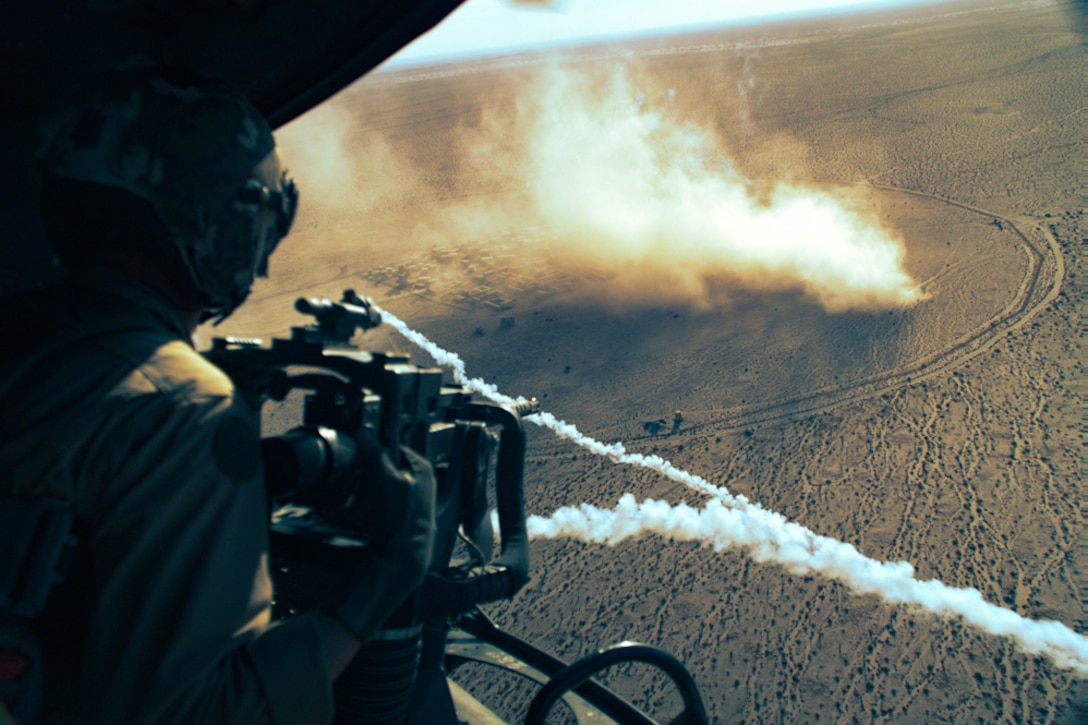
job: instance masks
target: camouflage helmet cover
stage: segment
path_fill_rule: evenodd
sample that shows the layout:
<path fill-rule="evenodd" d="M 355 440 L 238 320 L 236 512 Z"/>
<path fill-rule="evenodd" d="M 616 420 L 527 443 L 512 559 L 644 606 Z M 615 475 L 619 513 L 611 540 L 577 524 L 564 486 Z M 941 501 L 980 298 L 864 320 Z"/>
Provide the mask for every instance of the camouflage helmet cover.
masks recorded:
<path fill-rule="evenodd" d="M 45 126 L 44 171 L 63 179 L 121 188 L 150 203 L 178 249 L 194 285 L 203 296 L 207 312 L 222 319 L 245 300 L 255 277 L 267 275 L 268 256 L 289 229 L 297 206 L 297 191 L 280 163 L 271 131 L 261 114 L 244 98 L 204 87 L 181 87 L 149 74 L 139 74 L 50 119 Z"/>

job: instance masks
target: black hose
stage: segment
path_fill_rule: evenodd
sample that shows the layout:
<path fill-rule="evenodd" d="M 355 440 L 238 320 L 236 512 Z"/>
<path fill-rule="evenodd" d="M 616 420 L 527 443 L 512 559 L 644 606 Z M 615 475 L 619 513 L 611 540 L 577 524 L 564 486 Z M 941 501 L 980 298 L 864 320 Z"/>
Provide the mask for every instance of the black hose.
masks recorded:
<path fill-rule="evenodd" d="M 706 725 L 707 715 L 697 687 L 691 675 L 675 657 L 661 649 L 647 645 L 628 642 L 623 642 L 584 658 L 557 673 L 541 689 L 531 703 L 524 725 L 543 725 L 550 709 L 561 696 L 585 682 L 604 669 L 623 662 L 644 662 L 662 669 L 675 682 L 683 701 L 683 713 L 673 722 L 685 725 Z"/>

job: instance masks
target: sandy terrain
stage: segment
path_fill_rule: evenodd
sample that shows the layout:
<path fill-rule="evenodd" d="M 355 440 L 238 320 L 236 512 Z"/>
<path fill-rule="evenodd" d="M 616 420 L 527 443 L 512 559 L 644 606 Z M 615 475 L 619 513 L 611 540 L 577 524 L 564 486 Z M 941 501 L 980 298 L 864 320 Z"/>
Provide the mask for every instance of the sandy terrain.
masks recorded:
<path fill-rule="evenodd" d="M 655 453 L 824 535 L 852 543 L 873 559 L 911 561 L 921 578 L 979 589 L 987 600 L 1034 619 L 1055 619 L 1084 632 L 1079 453 L 1078 231 L 1081 50 L 1075 5 L 1020 2 L 1008 5 L 938 4 L 901 16 L 871 15 L 660 39 L 627 49 L 595 48 L 568 64 L 594 69 L 625 65 L 656 88 L 671 88 L 688 119 L 712 130 L 738 169 L 758 183 L 788 180 L 849 199 L 903 238 L 906 269 L 929 299 L 907 309 L 828 312 L 796 289 L 716 281 L 709 301 L 609 299 L 607 273 L 521 259 L 552 232 L 528 211 L 518 170 L 481 166 L 472 151 L 481 131 L 516 112 L 518 95 L 545 66 L 533 57 L 377 73 L 280 133 L 303 192 L 305 210 L 251 303 L 222 327 L 229 333 L 270 336 L 297 322 L 289 306 L 296 294 L 331 296 L 354 286 L 463 359 L 470 371 L 510 394 L 537 395 L 548 409 L 603 441 L 622 440 L 635 452 Z M 610 548 L 572 540 L 536 541 L 533 580 L 513 602 L 488 608 L 500 625 L 569 660 L 623 638 L 647 641 L 676 653 L 693 672 L 716 723 L 1074 723 L 1085 716 L 1085 685 L 1041 656 L 1026 656 L 1005 639 L 851 591 L 820 576 L 799 577 L 745 556 L 648 536 Z M 532 514 L 586 502 L 610 509 L 621 493 L 700 504 L 702 496 L 653 473 L 614 465 L 536 428 L 531 430 L 526 493 Z M 465 683 L 490 703 L 519 702 L 526 690 L 485 673 L 468 673 Z M 637 668 L 612 675 L 618 690 L 659 704 L 653 676 Z M 365 344 L 422 355 L 391 331 L 377 330 Z M 464 222 L 482 209 L 502 210 L 484 229 Z"/>

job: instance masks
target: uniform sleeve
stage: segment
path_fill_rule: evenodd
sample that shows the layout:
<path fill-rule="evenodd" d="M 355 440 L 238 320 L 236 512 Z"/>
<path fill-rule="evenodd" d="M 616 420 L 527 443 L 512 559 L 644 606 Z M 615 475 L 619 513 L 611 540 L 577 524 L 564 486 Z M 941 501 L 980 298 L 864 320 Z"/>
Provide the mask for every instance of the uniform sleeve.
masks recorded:
<path fill-rule="evenodd" d="M 268 569 L 268 519 L 255 422 L 247 410 L 229 396 L 177 403 L 156 394 L 131 400 L 99 433 L 98 452 L 90 465 L 101 484 L 94 507 L 98 516 L 89 546 L 98 605 L 91 622 L 81 696 L 83 708 L 93 723 L 273 723 L 287 725 L 328 722 L 332 716 L 331 684 L 325 675 L 320 638 L 310 614 L 274 626 L 270 622 L 271 587 Z"/>

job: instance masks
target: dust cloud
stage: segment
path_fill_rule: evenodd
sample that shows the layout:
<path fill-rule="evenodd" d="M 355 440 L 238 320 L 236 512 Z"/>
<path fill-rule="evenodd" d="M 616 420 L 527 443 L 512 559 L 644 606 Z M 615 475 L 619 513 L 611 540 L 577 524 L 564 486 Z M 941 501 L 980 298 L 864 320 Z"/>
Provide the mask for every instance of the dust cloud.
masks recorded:
<path fill-rule="evenodd" d="M 297 227 L 302 230 L 319 226 L 326 232 L 338 230 L 349 233 L 354 222 L 365 221 L 367 216 L 381 211 L 397 200 L 411 197 L 419 184 L 414 171 L 398 156 L 397 152 L 380 134 L 366 133 L 353 109 L 342 104 L 327 103 L 318 106 L 299 119 L 276 131 L 276 140 L 286 167 L 299 186 L 301 197 Z"/>
<path fill-rule="evenodd" d="M 766 186 L 746 178 L 737 170 L 712 134 L 684 120 L 676 106 L 676 90 L 651 91 L 619 71 L 601 79 L 569 71 L 549 70 L 523 102 L 519 114 L 527 134 L 525 177 L 536 210 L 553 235 L 552 259 L 597 270 L 608 276 L 604 283 L 614 294 L 686 299 L 704 307 L 731 284 L 762 288 L 801 288 L 829 311 L 905 307 L 920 301 L 922 295 L 903 267 L 904 244 L 840 199 L 815 189 L 782 183 Z"/>
<path fill-rule="evenodd" d="M 397 146 L 377 130 L 367 130 L 349 104 L 329 104 L 277 134 L 287 162 L 296 172 L 303 195 L 300 226 L 316 219 L 366 222 L 366 215 L 432 198 L 445 200 L 421 211 L 403 242 L 415 247 L 453 245 L 488 239 L 529 227 L 542 230 L 516 254 L 521 264 L 553 269 L 588 281 L 579 292 L 614 305 L 681 303 L 704 309 L 720 307 L 739 289 L 801 290 L 830 312 L 903 308 L 925 298 L 904 267 L 905 248 L 901 239 L 881 227 L 862 197 L 775 179 L 748 179 L 735 165 L 717 137 L 683 111 L 681 105 L 707 107 L 707 99 L 684 99 L 683 89 L 663 88 L 621 65 L 575 67 L 555 64 L 537 69 L 511 93 L 513 102 L 481 109 L 481 122 L 449 130 L 449 142 L 425 153 Z M 746 61 L 736 89 L 744 109 L 754 108 L 752 66 Z M 785 157 L 770 166 L 780 170 L 789 168 L 796 146 L 770 139 Z M 741 136 L 757 133 L 748 110 L 736 123 Z M 423 163 L 435 153 L 444 155 L 441 173 Z M 481 189 L 502 189 L 504 193 L 476 193 Z"/>

